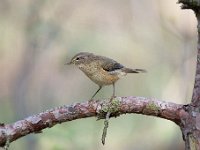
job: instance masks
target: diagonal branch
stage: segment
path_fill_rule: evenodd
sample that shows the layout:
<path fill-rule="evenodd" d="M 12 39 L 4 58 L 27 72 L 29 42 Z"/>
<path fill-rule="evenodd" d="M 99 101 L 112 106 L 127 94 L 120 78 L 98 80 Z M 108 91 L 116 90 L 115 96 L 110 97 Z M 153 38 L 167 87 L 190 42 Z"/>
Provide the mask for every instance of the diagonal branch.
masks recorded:
<path fill-rule="evenodd" d="M 5 146 L 6 143 L 14 141 L 21 137 L 22 137 L 31 133 L 40 133 L 43 129 L 52 127 L 57 124 L 82 118 L 90 117 L 101 116 L 106 114 L 105 109 L 109 105 L 108 101 L 94 101 L 88 102 L 77 103 L 70 105 L 58 107 L 50 110 L 47 110 L 36 115 L 31 116 L 24 119 L 11 124 L 0 124 L 0 146 Z M 181 118 L 187 115 L 187 111 L 186 113 L 183 105 L 169 102 L 160 101 L 156 99 L 152 98 L 136 97 L 131 96 L 129 97 L 118 97 L 114 99 L 116 109 L 112 112 L 111 117 L 120 115 L 121 114 L 131 113 L 135 113 L 154 116 L 167 119 L 172 121 L 179 125 L 181 124 Z"/>

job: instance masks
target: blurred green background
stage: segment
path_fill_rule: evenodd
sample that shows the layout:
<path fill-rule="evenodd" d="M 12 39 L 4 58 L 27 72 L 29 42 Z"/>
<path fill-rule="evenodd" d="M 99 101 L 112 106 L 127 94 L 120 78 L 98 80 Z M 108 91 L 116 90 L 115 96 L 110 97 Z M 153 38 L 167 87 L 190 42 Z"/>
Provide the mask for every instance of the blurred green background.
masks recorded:
<path fill-rule="evenodd" d="M 131 68 L 142 68 L 148 70 L 147 74 L 128 75 L 116 84 L 116 92 L 118 96 L 127 96 L 132 95 L 137 96 L 154 97 L 163 100 L 185 104 L 190 102 L 194 81 L 196 54 L 196 22 L 194 13 L 190 10 L 181 10 L 179 5 L 175 1 L 157 0 L 128 0 L 124 1 L 120 0 L 61 0 L 20 0 L 16 1 L 8 0 L 0 0 L 0 7 L 0 103 L 0 122 L 11 123 L 29 116 L 54 107 L 75 102 L 79 102 L 88 100 L 98 87 L 93 83 L 79 70 L 73 66 L 68 66 L 64 65 L 65 61 L 69 61 L 73 55 L 81 51 L 86 51 L 110 57 Z M 55 150 L 61 150 L 65 149 L 72 150 L 109 150 L 113 149 L 118 150 L 136 150 L 175 149 L 180 150 L 184 148 L 184 144 L 180 130 L 175 124 L 169 121 L 153 117 L 131 114 L 111 119 L 105 146 L 101 145 L 101 137 L 103 126 L 103 121 L 96 121 L 96 118 L 91 118 L 78 120 L 58 125 L 50 129 L 44 130 L 43 134 L 31 134 L 12 143 L 10 149 L 13 150 L 36 150 L 40 149 Z M 95 98 L 104 99 L 110 97 L 112 91 L 112 87 L 105 87 Z"/>

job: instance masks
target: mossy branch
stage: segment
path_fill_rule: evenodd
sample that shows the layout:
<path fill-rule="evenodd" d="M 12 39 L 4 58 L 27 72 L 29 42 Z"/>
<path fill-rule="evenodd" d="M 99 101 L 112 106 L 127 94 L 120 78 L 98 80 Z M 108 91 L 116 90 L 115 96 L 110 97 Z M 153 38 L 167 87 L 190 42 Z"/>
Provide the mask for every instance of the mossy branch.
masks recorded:
<path fill-rule="evenodd" d="M 18 139 L 31 133 L 41 133 L 42 130 L 46 128 L 50 128 L 57 124 L 70 121 L 77 119 L 89 117 L 96 117 L 101 116 L 105 118 L 106 113 L 108 112 L 104 109 L 110 107 L 109 101 L 105 100 L 103 101 L 90 101 L 79 103 L 75 103 L 71 105 L 63 106 L 48 110 L 47 110 L 36 115 L 31 116 L 17 122 L 9 124 L 1 124 L 0 129 L 0 146 L 2 147 L 6 145 L 9 139 L 9 143 Z M 184 105 L 167 102 L 162 101 L 152 98 L 136 97 L 131 96 L 127 97 L 119 97 L 115 98 L 113 105 L 116 109 L 112 109 L 110 117 L 120 116 L 118 115 L 129 113 L 135 113 L 147 115 L 155 116 L 167 119 L 172 121 L 177 124 L 181 124 L 181 120 L 180 118 L 187 114 L 184 109 Z M 109 105 L 109 107 L 105 106 Z"/>

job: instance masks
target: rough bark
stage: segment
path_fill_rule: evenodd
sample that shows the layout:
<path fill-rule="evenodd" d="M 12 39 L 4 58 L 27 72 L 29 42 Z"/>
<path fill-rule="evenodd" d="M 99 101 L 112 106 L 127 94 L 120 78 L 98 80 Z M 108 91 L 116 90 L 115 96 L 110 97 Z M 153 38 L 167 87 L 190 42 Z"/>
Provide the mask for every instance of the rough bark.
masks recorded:
<path fill-rule="evenodd" d="M 185 149 L 188 150 L 199 150 L 200 148 L 200 103 L 200 1 L 198 0 L 179 0 L 179 3 L 182 3 L 182 9 L 192 9 L 196 15 L 198 25 L 197 26 L 198 36 L 197 55 L 197 61 L 196 70 L 195 81 L 192 98 L 191 103 L 185 106 L 185 111 L 189 114 L 181 119 L 182 124 L 181 122 L 180 126 L 183 134 L 183 137 L 185 141 Z"/>
<path fill-rule="evenodd" d="M 53 126 L 64 122 L 71 121 L 77 119 L 96 116 L 100 118 L 105 117 L 106 113 L 106 109 L 108 108 L 108 101 L 91 101 L 93 102 L 74 103 L 76 104 L 66 106 L 58 107 L 29 117 L 11 124 L 1 124 L 0 129 L 0 146 L 5 146 L 6 143 L 14 141 L 21 137 L 31 133 L 40 133 L 43 129 L 52 127 Z M 131 113 L 137 113 L 147 115 L 155 116 L 167 119 L 172 121 L 177 124 L 181 123 L 180 117 L 187 116 L 187 112 L 184 111 L 184 105 L 167 102 L 161 101 L 154 99 L 150 99 L 142 97 L 135 97 L 130 96 L 130 97 L 116 97 L 112 103 L 113 109 L 110 117 L 115 117 L 122 114 Z"/>

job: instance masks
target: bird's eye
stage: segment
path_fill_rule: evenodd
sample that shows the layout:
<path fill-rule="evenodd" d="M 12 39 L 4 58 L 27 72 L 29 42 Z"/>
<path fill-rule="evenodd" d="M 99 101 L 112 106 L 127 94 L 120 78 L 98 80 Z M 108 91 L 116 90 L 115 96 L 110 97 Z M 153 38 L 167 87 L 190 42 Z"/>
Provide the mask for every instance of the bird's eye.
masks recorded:
<path fill-rule="evenodd" d="M 85 58 L 81 56 L 75 58 L 76 61 L 83 60 Z"/>
<path fill-rule="evenodd" d="M 77 57 L 76 59 L 77 61 L 80 60 L 80 57 Z"/>

